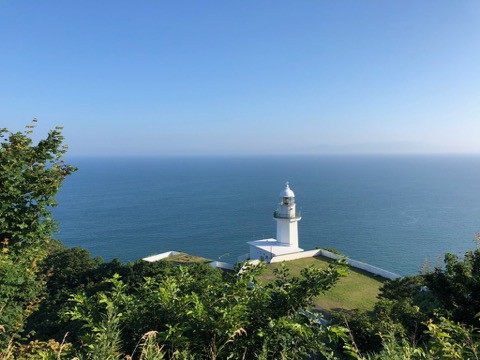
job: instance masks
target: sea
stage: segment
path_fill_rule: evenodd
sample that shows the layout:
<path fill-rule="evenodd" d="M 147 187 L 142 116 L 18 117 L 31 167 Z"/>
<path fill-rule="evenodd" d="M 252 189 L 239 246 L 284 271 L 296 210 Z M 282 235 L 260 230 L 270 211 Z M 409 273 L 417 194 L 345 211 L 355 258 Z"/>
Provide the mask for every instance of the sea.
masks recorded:
<path fill-rule="evenodd" d="M 475 234 L 480 232 L 480 156 L 457 155 L 361 156 L 332 155 L 326 156 L 214 157 L 73 158 L 68 161 L 79 170 L 66 179 L 57 197 L 59 205 L 53 209 L 54 218 L 60 223 L 56 237 L 69 247 L 83 246 L 94 256 L 100 256 L 107 261 L 117 258 L 124 262 L 137 260 L 150 255 L 172 250 L 181 251 L 215 260 L 235 262 L 238 256 L 248 252 L 247 241 L 275 237 L 276 225 L 272 215 L 279 202 L 279 193 L 288 181 L 296 196 L 297 209 L 303 213 L 299 225 L 299 243 L 303 249 L 334 248 L 350 257 L 402 275 L 417 274 L 422 268 L 438 266 L 447 252 L 461 255 L 467 250 L 476 248 Z"/>

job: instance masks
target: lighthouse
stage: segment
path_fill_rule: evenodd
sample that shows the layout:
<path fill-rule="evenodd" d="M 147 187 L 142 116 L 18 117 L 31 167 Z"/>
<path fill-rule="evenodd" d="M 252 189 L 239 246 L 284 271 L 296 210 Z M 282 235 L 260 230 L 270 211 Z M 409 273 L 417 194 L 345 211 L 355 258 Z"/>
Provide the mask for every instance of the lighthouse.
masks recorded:
<path fill-rule="evenodd" d="M 287 182 L 284 189 L 279 193 L 280 201 L 279 208 L 274 213 L 274 218 L 277 222 L 277 241 L 282 244 L 298 248 L 298 221 L 302 219 L 300 213 L 296 212 L 295 196 L 293 191 L 289 188 L 289 183 Z"/>
<path fill-rule="evenodd" d="M 250 247 L 250 251 L 247 257 L 252 260 L 260 260 L 270 262 L 272 258 L 276 256 L 301 252 L 304 250 L 299 248 L 298 229 L 298 223 L 301 219 L 300 213 L 296 211 L 295 195 L 287 182 L 284 189 L 280 192 L 279 196 L 280 200 L 277 209 L 273 212 L 273 217 L 276 222 L 276 238 L 269 238 L 248 242 Z"/>

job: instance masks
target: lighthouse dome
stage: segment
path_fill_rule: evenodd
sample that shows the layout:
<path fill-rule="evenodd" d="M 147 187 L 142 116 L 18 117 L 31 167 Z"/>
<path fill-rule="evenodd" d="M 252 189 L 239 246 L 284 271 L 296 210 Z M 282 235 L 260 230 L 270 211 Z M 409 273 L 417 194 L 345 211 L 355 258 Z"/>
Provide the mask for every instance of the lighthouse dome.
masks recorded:
<path fill-rule="evenodd" d="M 287 181 L 285 188 L 280 192 L 279 197 L 283 198 L 287 197 L 291 198 L 295 197 L 295 196 L 294 192 L 290 189 L 289 184 Z"/>

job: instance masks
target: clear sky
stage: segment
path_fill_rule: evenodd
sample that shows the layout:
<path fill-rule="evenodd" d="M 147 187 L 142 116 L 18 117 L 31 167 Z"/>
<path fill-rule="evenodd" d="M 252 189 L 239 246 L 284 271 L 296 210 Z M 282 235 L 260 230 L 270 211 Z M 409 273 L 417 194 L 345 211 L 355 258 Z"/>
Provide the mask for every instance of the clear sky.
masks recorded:
<path fill-rule="evenodd" d="M 19 131 L 35 116 L 41 121 L 40 132 L 57 124 L 63 126 L 72 155 L 270 154 L 361 153 L 480 153 L 480 1 L 444 0 L 378 0 L 204 1 L 194 0 L 94 1 L 0 0 L 0 126 Z"/>

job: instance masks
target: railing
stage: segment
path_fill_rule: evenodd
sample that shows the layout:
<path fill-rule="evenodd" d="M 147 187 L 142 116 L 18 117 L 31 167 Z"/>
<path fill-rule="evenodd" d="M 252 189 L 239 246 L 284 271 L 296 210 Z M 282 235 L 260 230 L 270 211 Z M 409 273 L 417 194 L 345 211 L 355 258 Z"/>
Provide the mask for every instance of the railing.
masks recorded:
<path fill-rule="evenodd" d="M 274 218 L 289 219 L 296 219 L 301 218 L 301 212 L 297 212 L 292 216 L 289 214 L 280 213 L 280 211 L 279 210 L 275 210 L 273 214 Z"/>

